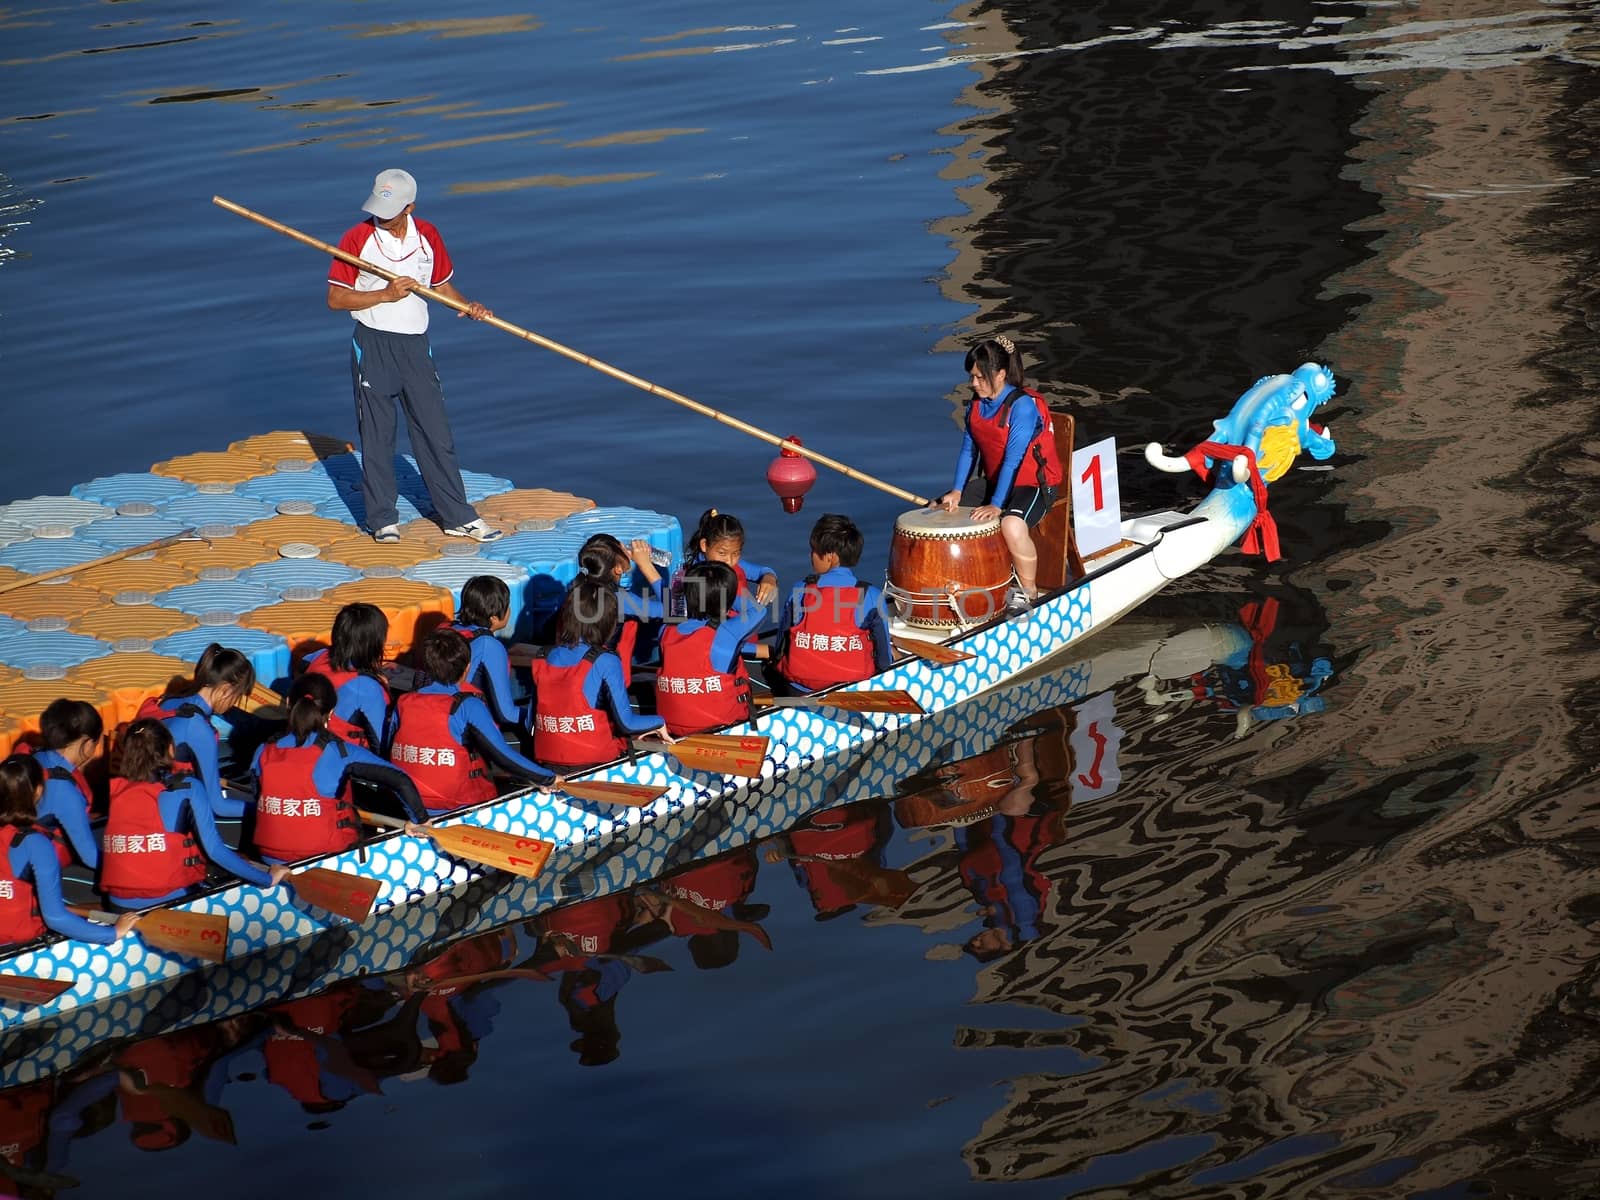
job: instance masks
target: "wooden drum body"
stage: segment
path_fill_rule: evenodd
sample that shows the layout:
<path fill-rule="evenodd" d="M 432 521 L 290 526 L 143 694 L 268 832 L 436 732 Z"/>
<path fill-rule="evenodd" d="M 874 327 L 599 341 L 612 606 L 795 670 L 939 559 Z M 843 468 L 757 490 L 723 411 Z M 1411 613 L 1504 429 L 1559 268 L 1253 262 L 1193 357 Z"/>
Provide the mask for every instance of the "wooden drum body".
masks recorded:
<path fill-rule="evenodd" d="M 974 521 L 971 507 L 948 513 L 939 508 L 921 509 L 903 514 L 896 522 L 885 594 L 894 614 L 910 626 L 944 628 L 983 622 L 1003 612 L 1013 576 L 1010 556 L 1000 532 L 1000 520 Z"/>

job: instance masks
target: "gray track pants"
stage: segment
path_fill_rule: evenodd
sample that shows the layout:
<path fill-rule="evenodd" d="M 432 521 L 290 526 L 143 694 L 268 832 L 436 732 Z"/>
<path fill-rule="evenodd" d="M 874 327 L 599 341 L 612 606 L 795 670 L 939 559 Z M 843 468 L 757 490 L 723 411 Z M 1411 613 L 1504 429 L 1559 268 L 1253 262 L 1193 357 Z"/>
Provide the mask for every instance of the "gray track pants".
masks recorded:
<path fill-rule="evenodd" d="M 466 499 L 453 440 L 444 408 L 444 399 L 427 336 L 381 332 L 355 321 L 351 365 L 356 410 L 363 457 L 363 493 L 368 529 L 375 530 L 397 522 L 397 485 L 394 462 L 398 427 L 396 403 L 403 407 L 413 452 L 441 525 L 448 528 L 466 524 L 477 516 Z"/>

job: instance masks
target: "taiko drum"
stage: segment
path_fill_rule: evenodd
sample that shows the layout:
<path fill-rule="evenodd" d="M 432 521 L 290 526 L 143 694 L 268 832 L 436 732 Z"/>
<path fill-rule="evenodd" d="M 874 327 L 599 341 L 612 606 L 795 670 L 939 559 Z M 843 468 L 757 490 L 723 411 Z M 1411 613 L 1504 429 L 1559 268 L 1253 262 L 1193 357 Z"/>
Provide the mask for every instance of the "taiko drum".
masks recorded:
<path fill-rule="evenodd" d="M 912 626 L 943 628 L 984 621 L 1004 611 L 1007 591 L 1013 579 L 1010 557 L 1001 534 L 999 519 L 974 520 L 973 509 L 962 507 L 950 513 L 938 508 L 913 510 L 897 518 L 891 549 L 888 585 L 885 592 L 900 619 Z"/>

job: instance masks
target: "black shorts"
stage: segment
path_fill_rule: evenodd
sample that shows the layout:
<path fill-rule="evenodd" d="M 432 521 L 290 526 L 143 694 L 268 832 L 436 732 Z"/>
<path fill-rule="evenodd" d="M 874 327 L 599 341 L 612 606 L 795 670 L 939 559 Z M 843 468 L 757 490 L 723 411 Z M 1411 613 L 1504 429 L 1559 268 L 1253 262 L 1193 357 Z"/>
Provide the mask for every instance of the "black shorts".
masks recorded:
<path fill-rule="evenodd" d="M 1014 486 L 1007 504 L 1002 508 L 1002 517 L 1013 516 L 1021 518 L 1030 529 L 1036 526 L 1053 507 L 1057 497 L 1058 488 L 1048 486 Z"/>
<path fill-rule="evenodd" d="M 1059 493 L 1059 487 L 1053 486 L 1014 485 L 1007 503 L 1002 509 L 1002 516 L 1015 516 L 1021 518 L 1030 529 L 1036 526 L 1053 507 Z M 974 507 L 991 502 L 987 498 L 987 481 L 976 473 L 964 487 L 961 499 L 961 504 Z"/>

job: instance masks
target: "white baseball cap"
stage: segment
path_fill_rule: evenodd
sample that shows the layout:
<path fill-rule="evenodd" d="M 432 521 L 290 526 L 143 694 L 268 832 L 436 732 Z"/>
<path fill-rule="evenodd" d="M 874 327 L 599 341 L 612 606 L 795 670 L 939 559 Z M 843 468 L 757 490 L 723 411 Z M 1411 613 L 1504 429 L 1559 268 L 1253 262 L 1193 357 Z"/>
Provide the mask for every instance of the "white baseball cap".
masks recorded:
<path fill-rule="evenodd" d="M 390 169 L 381 172 L 376 176 L 372 192 L 361 209 L 385 221 L 392 219 L 416 199 L 417 187 L 414 178 L 406 171 L 399 169 Z"/>

